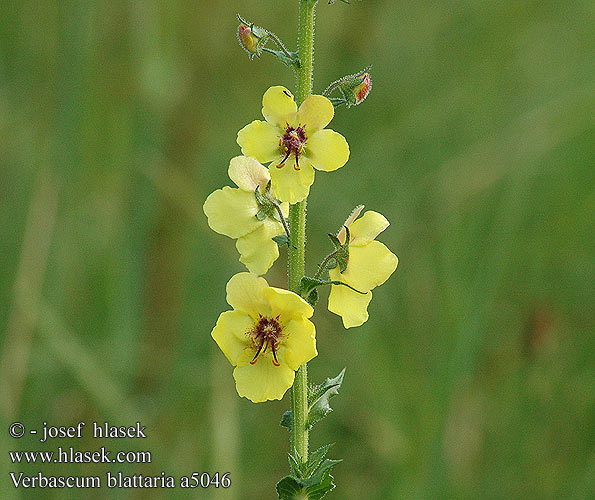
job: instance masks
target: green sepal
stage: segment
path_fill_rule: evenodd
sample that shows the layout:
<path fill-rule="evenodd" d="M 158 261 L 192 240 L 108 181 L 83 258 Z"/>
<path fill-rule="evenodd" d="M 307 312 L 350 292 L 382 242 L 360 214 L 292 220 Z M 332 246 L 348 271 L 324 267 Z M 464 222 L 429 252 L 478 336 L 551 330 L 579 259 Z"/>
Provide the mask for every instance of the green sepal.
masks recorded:
<path fill-rule="evenodd" d="M 281 234 L 276 236 L 272 238 L 279 246 L 289 245 L 289 239 L 287 235 L 288 234 L 283 233 Z"/>
<path fill-rule="evenodd" d="M 330 5 L 334 4 L 336 0 L 328 0 L 328 4 Z M 348 4 L 349 4 L 351 3 L 347 0 L 339 0 L 342 2 Z"/>
<path fill-rule="evenodd" d="M 319 299 L 319 295 L 317 290 L 313 289 L 308 295 L 305 300 L 313 307 L 316 305 Z"/>
<path fill-rule="evenodd" d="M 311 429 L 313 425 L 333 411 L 328 401 L 337 394 L 342 384 L 345 372 L 345 367 L 335 378 L 328 378 L 320 385 L 309 388 L 308 395 L 308 416 L 306 424 L 307 428 Z"/>
<path fill-rule="evenodd" d="M 349 252 L 350 232 L 348 227 L 344 226 L 346 233 L 346 241 L 342 244 L 337 235 L 330 233 L 328 235 L 335 248 L 334 256 L 335 262 L 335 266 L 330 266 L 330 260 L 327 264 L 327 269 L 332 269 L 338 265 L 341 273 L 345 271 L 347 267 L 349 259 Z"/>
<path fill-rule="evenodd" d="M 332 280 L 323 280 L 316 278 L 305 276 L 301 279 L 300 288 L 300 295 L 312 305 L 314 305 L 318 299 L 318 294 L 316 288 L 320 286 L 327 285 L 334 285 L 345 286 L 356 292 L 360 294 L 365 294 L 346 283 L 340 281 Z M 314 300 L 314 304 L 311 303 L 309 299 L 314 293 L 315 297 L 311 300 Z"/>
<path fill-rule="evenodd" d="M 260 222 L 270 217 L 274 218 L 276 214 L 276 210 L 272 200 L 270 199 L 269 190 L 268 185 L 264 195 L 260 191 L 258 186 L 254 191 L 255 198 L 259 208 L 256 217 Z"/>

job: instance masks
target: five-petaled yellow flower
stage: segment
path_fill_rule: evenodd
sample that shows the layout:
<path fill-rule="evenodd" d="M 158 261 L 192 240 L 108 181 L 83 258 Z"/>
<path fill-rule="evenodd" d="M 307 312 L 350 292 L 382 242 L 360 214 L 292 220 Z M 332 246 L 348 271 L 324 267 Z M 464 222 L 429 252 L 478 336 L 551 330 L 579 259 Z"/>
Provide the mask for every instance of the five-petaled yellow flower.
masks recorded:
<path fill-rule="evenodd" d="M 356 220 L 363 208 L 363 205 L 350 216 L 344 225 L 349 228 L 350 241 L 348 245 L 349 257 L 346 269 L 342 274 L 339 267 L 329 270 L 329 279 L 344 282 L 365 294 L 360 294 L 344 286 L 332 285 L 328 303 L 328 310 L 341 316 L 345 328 L 359 326 L 368 320 L 367 307 L 372 298 L 372 289 L 384 283 L 397 268 L 398 258 L 383 244 L 375 240 L 376 236 L 388 227 L 389 223 L 383 215 L 373 211 L 367 211 L 361 218 Z M 344 227 L 337 236 L 342 244 L 346 243 L 347 232 Z"/>
<path fill-rule="evenodd" d="M 271 239 L 285 231 L 282 225 L 276 213 L 262 220 L 257 219 L 257 214 L 261 208 L 257 201 L 255 193 L 256 188 L 263 194 L 270 179 L 269 171 L 255 159 L 242 156 L 231 159 L 228 172 L 229 176 L 238 188 L 225 187 L 210 194 L 204 204 L 203 209 L 208 218 L 208 225 L 216 232 L 237 239 L 236 246 L 240 254 L 240 260 L 252 272 L 258 274 L 265 274 L 279 256 L 278 244 Z M 288 203 L 280 205 L 284 216 L 288 216 Z"/>
<path fill-rule="evenodd" d="M 240 273 L 233 276 L 227 284 L 227 302 L 235 309 L 221 313 L 211 335 L 235 369 L 233 373 L 238 394 L 256 403 L 281 398 L 293 384 L 295 372 L 300 366 L 316 356 L 315 325 L 307 319 L 313 315 L 313 308 L 297 294 L 286 290 L 268 286 L 266 280 L 250 273 Z"/>
<path fill-rule="evenodd" d="M 293 96 L 287 89 L 281 86 L 273 86 L 264 93 L 262 113 L 266 121 L 256 120 L 241 129 L 238 133 L 237 141 L 245 155 L 253 157 L 263 163 L 272 162 L 269 166 L 273 187 L 278 198 L 289 203 L 296 203 L 307 197 L 315 176 L 314 168 L 325 171 L 333 171 L 343 166 L 349 158 L 349 147 L 344 137 L 333 130 L 324 129 L 334 117 L 334 107 L 327 97 L 315 95 L 308 96 L 298 109 Z"/>

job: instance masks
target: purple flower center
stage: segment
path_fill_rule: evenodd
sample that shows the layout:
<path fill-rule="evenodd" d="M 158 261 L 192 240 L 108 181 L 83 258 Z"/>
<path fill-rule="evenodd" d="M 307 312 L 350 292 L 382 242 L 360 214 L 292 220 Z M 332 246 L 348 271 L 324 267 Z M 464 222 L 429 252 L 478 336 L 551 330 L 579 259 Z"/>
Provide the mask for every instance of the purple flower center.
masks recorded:
<path fill-rule="evenodd" d="M 295 163 L 294 167 L 296 170 L 300 170 L 299 163 L 299 157 L 306 143 L 307 139 L 305 132 L 305 126 L 299 125 L 295 128 L 287 124 L 284 135 L 280 138 L 279 145 L 282 152 L 285 156 L 282 161 L 276 168 L 282 168 L 285 164 L 288 158 L 293 154 L 295 157 Z"/>
<path fill-rule="evenodd" d="M 255 364 L 258 360 L 259 355 L 266 353 L 267 349 L 271 350 L 273 357 L 273 365 L 280 366 L 277 357 L 277 350 L 281 342 L 283 329 L 279 321 L 279 316 L 272 318 L 264 317 L 259 314 L 259 318 L 252 330 L 248 332 L 256 350 L 254 357 L 250 363 Z"/>

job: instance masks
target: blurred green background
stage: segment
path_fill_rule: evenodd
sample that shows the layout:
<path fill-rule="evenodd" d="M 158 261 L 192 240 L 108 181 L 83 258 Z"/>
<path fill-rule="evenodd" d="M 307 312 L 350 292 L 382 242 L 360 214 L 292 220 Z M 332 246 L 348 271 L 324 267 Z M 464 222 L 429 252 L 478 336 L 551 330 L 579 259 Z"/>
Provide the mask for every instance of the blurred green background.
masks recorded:
<path fill-rule="evenodd" d="M 317 382 L 348 367 L 342 392 L 334 401 L 335 412 L 313 429 L 312 447 L 335 441 L 331 456 L 346 460 L 334 469 L 337 486 L 328 499 L 588 499 L 595 493 L 594 257 L 595 161 L 595 4 L 590 0 L 417 0 L 366 0 L 352 5 L 319 3 L 314 90 L 320 93 L 331 80 L 373 64 L 373 91 L 363 106 L 338 110 L 330 127 L 345 135 L 353 152 L 346 167 L 332 174 L 319 173 L 309 200 L 308 271 L 330 250 L 326 233 L 335 230 L 357 203 L 385 214 L 392 224 L 380 237 L 401 259 L 396 274 L 374 293 L 368 323 L 345 332 L 339 318 L 325 310 L 326 291 L 315 314 L 320 355 L 310 364 L 310 375 Z M 227 309 L 224 286 L 231 275 L 243 270 L 232 240 L 209 231 L 201 205 L 208 194 L 226 184 L 228 160 L 239 153 L 236 131 L 260 115 L 262 93 L 273 83 L 294 87 L 293 74 L 268 56 L 251 63 L 235 41 L 236 12 L 276 33 L 294 48 L 298 1 L 193 2 L 176 0 L 4 2 L 0 4 L 0 393 L 2 464 L 1 499 L 273 499 L 275 482 L 287 473 L 288 434 L 277 424 L 289 400 L 256 405 L 236 396 L 230 365 L 208 335 L 220 312 Z M 108 471 L 179 476 L 204 471 L 232 472 L 230 490 L 14 490 L 8 471 L 48 475 L 103 475 Z M 10 464 L 6 450 L 55 450 L 57 446 L 152 451 L 152 465 Z M 8 438 L 7 425 L 16 420 L 31 428 L 87 422 L 85 438 L 41 444 L 30 434 L 19 440 Z M 92 421 L 147 425 L 147 440 L 93 440 L 89 436 Z M 285 286 L 285 257 L 266 276 L 272 285 Z"/>

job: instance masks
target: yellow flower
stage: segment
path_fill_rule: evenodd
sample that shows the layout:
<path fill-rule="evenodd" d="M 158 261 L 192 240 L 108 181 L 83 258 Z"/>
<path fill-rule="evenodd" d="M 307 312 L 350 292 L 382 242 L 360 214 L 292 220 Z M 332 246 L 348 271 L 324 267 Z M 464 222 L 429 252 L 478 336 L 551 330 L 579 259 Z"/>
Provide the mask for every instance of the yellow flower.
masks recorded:
<path fill-rule="evenodd" d="M 385 217 L 375 211 L 367 211 L 360 219 L 356 220 L 363 208 L 363 205 L 350 216 L 345 224 L 349 229 L 350 240 L 348 245 L 349 257 L 346 269 L 341 273 L 339 267 L 329 270 L 329 276 L 331 280 L 344 282 L 365 294 L 360 294 L 344 286 L 332 285 L 328 303 L 328 310 L 341 316 L 345 328 L 359 326 L 368 320 L 367 307 L 372 298 L 372 289 L 384 283 L 397 268 L 398 258 L 383 244 L 375 240 L 376 236 L 388 227 L 389 223 Z M 346 243 L 347 233 L 344 227 L 337 236 L 342 244 Z"/>
<path fill-rule="evenodd" d="M 268 170 L 253 158 L 238 156 L 231 160 L 228 171 L 229 177 L 239 188 L 225 187 L 210 194 L 205 201 L 203 209 L 208 218 L 208 224 L 215 232 L 237 239 L 236 246 L 240 254 L 240 260 L 252 272 L 258 274 L 264 274 L 272 265 L 279 255 L 278 245 L 272 238 L 284 232 L 283 224 L 277 219 L 278 215 L 272 211 L 262 220 L 257 216 L 262 208 L 258 203 L 255 192 L 258 187 L 259 193 L 264 193 L 270 178 Z M 288 216 L 288 204 L 282 204 L 281 208 L 284 215 Z"/>
<path fill-rule="evenodd" d="M 237 141 L 245 155 L 253 157 L 263 163 L 273 162 L 269 165 L 273 188 L 278 198 L 289 203 L 296 203 L 307 197 L 310 187 L 314 181 L 314 168 L 325 171 L 333 171 L 343 166 L 349 158 L 349 147 L 344 137 L 331 129 L 324 129 L 334 117 L 334 107 L 328 98 L 318 95 L 314 95 L 307 97 L 298 109 L 293 96 L 287 89 L 281 86 L 273 86 L 264 93 L 262 113 L 266 121 L 256 120 L 241 129 L 238 133 Z"/>
<path fill-rule="evenodd" d="M 256 403 L 281 398 L 293 384 L 295 372 L 300 366 L 316 356 L 315 325 L 307 319 L 313 315 L 313 308 L 295 293 L 285 290 L 269 286 L 265 279 L 249 273 L 240 273 L 233 276 L 227 284 L 227 301 L 235 310 L 222 312 L 211 335 L 230 362 L 235 368 L 233 373 L 238 394 Z"/>

